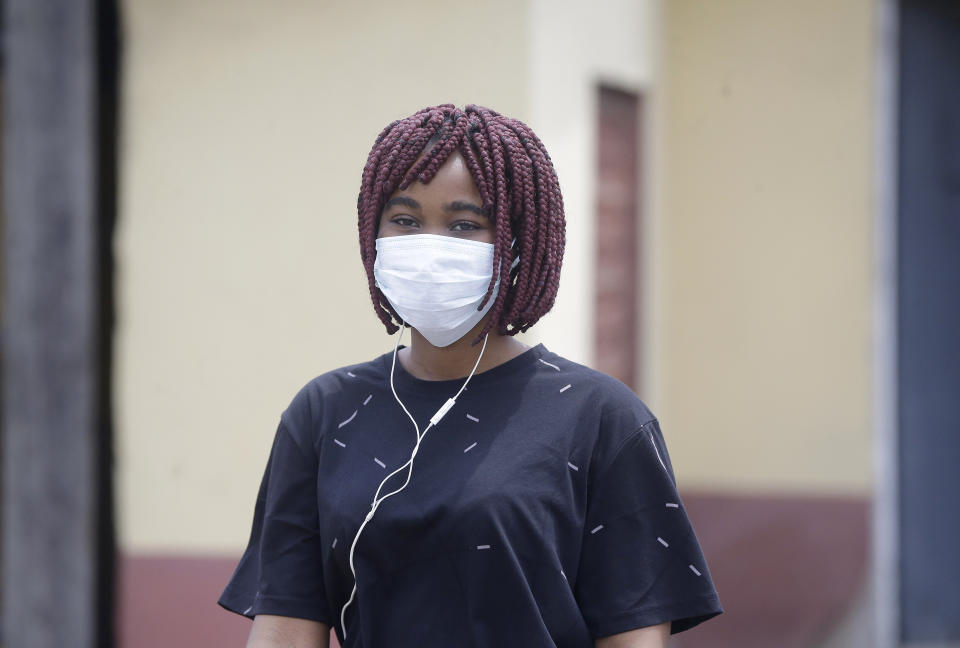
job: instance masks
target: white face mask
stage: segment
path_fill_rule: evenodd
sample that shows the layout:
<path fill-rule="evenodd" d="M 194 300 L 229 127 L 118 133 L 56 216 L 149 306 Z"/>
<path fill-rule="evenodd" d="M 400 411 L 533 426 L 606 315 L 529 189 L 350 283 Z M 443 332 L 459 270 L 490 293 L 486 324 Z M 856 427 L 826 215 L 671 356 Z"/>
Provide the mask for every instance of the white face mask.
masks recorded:
<path fill-rule="evenodd" d="M 402 319 L 422 334 L 435 347 L 446 347 L 460 339 L 478 323 L 494 304 L 499 278 L 490 298 L 480 311 L 478 307 L 486 292 L 492 277 L 494 248 L 492 244 L 439 235 L 419 234 L 377 238 L 376 243 L 377 256 L 373 267 L 376 284 Z"/>

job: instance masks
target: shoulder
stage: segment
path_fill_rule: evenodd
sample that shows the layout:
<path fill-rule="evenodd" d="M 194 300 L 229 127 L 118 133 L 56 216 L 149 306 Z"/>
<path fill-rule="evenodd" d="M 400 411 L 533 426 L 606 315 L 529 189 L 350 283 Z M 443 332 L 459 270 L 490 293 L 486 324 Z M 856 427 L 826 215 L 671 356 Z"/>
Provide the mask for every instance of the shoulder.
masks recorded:
<path fill-rule="evenodd" d="M 323 427 L 325 419 L 332 415 L 336 404 L 344 394 L 361 391 L 374 384 L 382 384 L 389 372 L 389 354 L 383 354 L 369 361 L 345 366 L 322 373 L 309 381 L 298 390 L 281 416 L 281 424 L 292 432 L 297 431 L 301 433 L 312 430 L 316 431 Z"/>
<path fill-rule="evenodd" d="M 558 354 L 546 351 L 540 359 L 556 368 L 556 380 L 564 383 L 560 388 L 570 385 L 567 393 L 577 399 L 580 423 L 589 423 L 589 428 L 596 436 L 591 439 L 594 466 L 607 465 L 624 445 L 643 430 L 659 426 L 656 416 L 642 399 L 628 386 L 612 376 L 582 364 L 569 360 Z"/>
<path fill-rule="evenodd" d="M 578 398 L 595 407 L 597 415 L 605 419 L 619 419 L 623 422 L 631 421 L 638 428 L 654 420 L 655 416 L 640 397 L 628 386 L 619 380 L 605 373 L 568 359 L 552 351 L 545 351 L 540 359 L 557 370 L 557 380 L 568 380 L 572 396 L 574 388 Z"/>

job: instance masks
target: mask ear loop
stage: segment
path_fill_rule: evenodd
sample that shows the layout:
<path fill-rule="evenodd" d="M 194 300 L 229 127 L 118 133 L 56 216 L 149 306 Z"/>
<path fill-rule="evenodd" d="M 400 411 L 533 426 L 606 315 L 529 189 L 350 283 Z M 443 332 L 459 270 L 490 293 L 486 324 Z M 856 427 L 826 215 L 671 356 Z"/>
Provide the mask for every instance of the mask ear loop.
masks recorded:
<path fill-rule="evenodd" d="M 345 640 L 347 636 L 345 620 L 346 610 L 354 602 L 357 593 L 356 572 L 354 561 L 355 549 L 359 538 L 366 526 L 374 516 L 379 505 L 385 500 L 397 494 L 407 487 L 410 481 L 412 474 L 413 463 L 423 439 L 430 428 L 435 427 L 456 402 L 474 374 L 484 353 L 489 334 L 484 336 L 482 347 L 475 363 L 470 373 L 456 394 L 447 400 L 430 419 L 429 425 L 421 432 L 416 421 L 397 394 L 394 384 L 394 374 L 397 354 L 403 335 L 405 324 L 401 319 L 401 325 L 393 355 L 390 376 L 390 386 L 395 398 L 414 426 L 417 439 L 409 459 L 383 479 L 376 490 L 371 507 L 360 526 L 351 544 L 349 555 L 349 566 L 354 582 L 350 597 L 341 610 L 341 628 Z M 406 478 L 402 486 L 380 497 L 380 492 L 387 481 L 405 469 L 407 470 Z"/>

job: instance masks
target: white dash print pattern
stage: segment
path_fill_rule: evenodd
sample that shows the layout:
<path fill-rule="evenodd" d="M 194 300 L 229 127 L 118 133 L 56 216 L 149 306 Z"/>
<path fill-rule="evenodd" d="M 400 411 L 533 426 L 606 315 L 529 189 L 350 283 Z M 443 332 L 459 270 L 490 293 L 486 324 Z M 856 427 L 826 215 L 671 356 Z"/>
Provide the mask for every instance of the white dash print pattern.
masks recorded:
<path fill-rule="evenodd" d="M 557 371 L 561 371 L 559 367 L 556 365 L 546 361 L 544 359 L 540 358 L 538 360 L 545 365 Z"/>
<path fill-rule="evenodd" d="M 663 461 L 657 448 L 656 443 L 652 437 L 650 437 L 650 440 L 658 460 L 662 467 L 666 473 L 667 469 Z"/>
<path fill-rule="evenodd" d="M 615 629 L 619 610 L 639 600 L 645 609 L 669 609 L 681 629 L 720 612 L 708 562 L 700 549 L 672 475 L 669 438 L 664 439 L 658 419 L 631 391 L 610 377 L 538 346 L 497 371 L 476 373 L 438 427 L 424 434 L 425 422 L 465 380 L 426 384 L 399 367 L 391 349 L 368 362 L 318 375 L 291 399 L 266 462 L 268 506 L 254 506 L 254 528 L 245 557 L 223 598 L 222 606 L 252 615 L 297 605 L 255 595 L 261 563 L 273 565 L 268 578 L 276 590 L 326 592 L 327 579 L 337 584 L 341 607 L 357 581 L 362 585 L 351 606 L 330 611 L 354 643 L 365 637 L 390 636 L 393 648 L 421 648 L 421 632 L 438 638 L 443 646 L 484 646 L 490 636 L 555 638 L 560 645 L 588 638 L 590 627 Z M 410 631 L 408 615 L 398 615 L 386 591 L 364 596 L 365 587 L 404 586 L 414 581 L 424 588 L 421 627 Z M 352 571 L 349 559 L 357 529 L 376 507 L 378 511 L 357 542 Z M 378 507 L 371 503 L 409 482 L 407 489 Z M 389 554 L 367 553 L 383 537 L 390 541 Z M 463 622 L 464 616 L 483 615 L 483 628 Z M 413 448 L 419 449 L 408 481 L 406 474 Z M 465 594 L 451 578 L 469 585 Z"/>

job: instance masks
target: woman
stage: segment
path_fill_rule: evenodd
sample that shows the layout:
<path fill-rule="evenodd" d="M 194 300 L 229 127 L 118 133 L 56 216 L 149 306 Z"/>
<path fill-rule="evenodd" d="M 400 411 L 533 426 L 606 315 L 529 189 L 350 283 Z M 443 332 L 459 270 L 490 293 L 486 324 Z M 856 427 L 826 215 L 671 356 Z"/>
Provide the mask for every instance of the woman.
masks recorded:
<path fill-rule="evenodd" d="M 703 555 L 683 509 L 657 419 L 625 385 L 538 346 L 529 348 L 512 336 L 531 326 L 554 305 L 564 244 L 563 204 L 555 172 L 544 146 L 526 125 L 479 106 L 428 108 L 389 125 L 378 137 L 364 169 L 358 204 L 360 247 L 374 308 L 389 333 L 399 332 L 394 350 L 371 361 L 325 373 L 306 385 L 283 413 L 259 493 L 249 545 L 219 602 L 228 609 L 255 618 L 248 646 L 326 646 L 331 626 L 344 647 L 665 647 L 667 637 L 722 612 Z M 400 345 L 405 327 L 410 327 L 410 346 Z"/>

